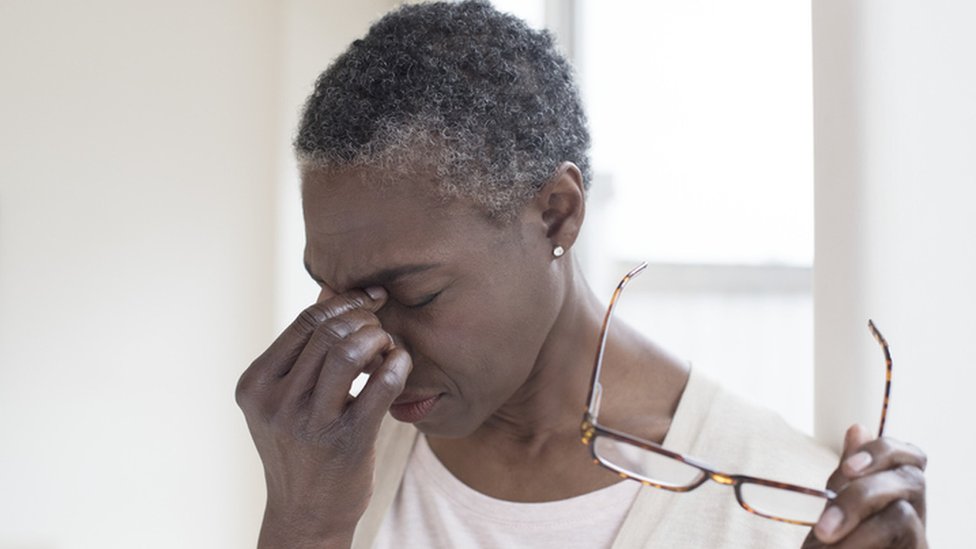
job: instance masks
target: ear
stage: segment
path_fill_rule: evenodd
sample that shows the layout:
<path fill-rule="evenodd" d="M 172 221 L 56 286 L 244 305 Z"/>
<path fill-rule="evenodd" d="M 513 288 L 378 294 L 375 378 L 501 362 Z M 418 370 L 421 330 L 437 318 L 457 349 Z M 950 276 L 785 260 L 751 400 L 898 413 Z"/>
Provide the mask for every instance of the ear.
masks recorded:
<path fill-rule="evenodd" d="M 568 251 L 576 241 L 585 216 L 585 194 L 582 175 L 578 167 L 570 162 L 563 162 L 552 176 L 536 194 L 526 213 L 532 217 L 529 221 L 531 225 L 539 223 L 552 250 L 558 245 Z"/>

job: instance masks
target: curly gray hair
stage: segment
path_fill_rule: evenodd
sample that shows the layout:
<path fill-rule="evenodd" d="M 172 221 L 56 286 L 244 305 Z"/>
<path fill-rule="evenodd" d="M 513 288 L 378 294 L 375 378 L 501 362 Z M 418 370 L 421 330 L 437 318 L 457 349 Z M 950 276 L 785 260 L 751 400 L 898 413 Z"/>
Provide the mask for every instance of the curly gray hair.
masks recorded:
<path fill-rule="evenodd" d="M 294 147 L 302 166 L 332 169 L 351 167 L 375 168 L 393 177 L 422 169 L 435 176 L 440 196 L 470 198 L 494 219 L 511 219 L 532 195 L 551 177 L 562 161 L 573 161 L 583 173 L 584 187 L 589 185 L 589 132 L 570 64 L 558 53 L 548 32 L 531 30 L 522 20 L 501 13 L 482 0 L 457 3 L 441 2 L 403 6 L 374 23 L 365 37 L 356 41 L 318 78 L 314 91 L 306 102 Z"/>

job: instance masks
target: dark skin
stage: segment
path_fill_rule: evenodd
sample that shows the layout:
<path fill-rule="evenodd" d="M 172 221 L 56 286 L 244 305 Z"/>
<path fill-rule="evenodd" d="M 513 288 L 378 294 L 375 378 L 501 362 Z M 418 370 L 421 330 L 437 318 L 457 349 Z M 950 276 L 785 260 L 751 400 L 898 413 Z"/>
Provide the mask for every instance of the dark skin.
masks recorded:
<path fill-rule="evenodd" d="M 443 464 L 459 479 L 485 495 L 516 502 L 556 501 L 619 483 L 619 478 L 596 466 L 579 440 L 579 424 L 591 374 L 593 354 L 604 308 L 583 279 L 571 252 L 586 213 L 580 172 L 565 162 L 511 223 L 497 224 L 466 200 L 443 200 L 425 191 L 435 184 L 421 172 L 386 186 L 374 183 L 387 175 L 364 169 L 333 171 L 303 169 L 303 202 L 306 224 L 306 265 L 322 289 L 317 303 L 305 311 L 242 376 L 237 395 L 265 467 L 268 499 L 259 547 L 348 547 L 358 519 L 368 505 L 377 427 L 392 402 L 439 396 L 431 411 L 416 423 Z M 687 366 L 629 328 L 623 328 L 607 348 L 605 385 L 615 391 L 614 405 L 604 408 L 605 423 L 651 440 L 663 440 L 688 377 Z M 897 466 L 921 468 L 911 449 L 885 440 L 851 445 L 876 451 L 879 458 L 858 478 L 835 473 L 834 486 L 846 484 L 837 503 L 846 518 L 833 538 L 814 529 L 809 543 L 866 538 L 864 547 L 880 546 L 893 527 L 910 547 L 924 547 L 924 528 L 906 528 L 885 510 L 906 503 L 924 524 L 924 487 L 884 475 Z M 352 380 L 362 371 L 373 373 L 360 396 L 351 401 L 347 395 Z M 560 259 L 551 254 L 557 244 L 568 250 Z"/>
<path fill-rule="evenodd" d="M 803 545 L 804 549 L 831 547 L 846 549 L 875 548 L 928 548 L 925 533 L 926 504 L 924 471 L 927 461 L 925 454 L 913 445 L 885 437 L 878 439 L 865 427 L 855 424 L 846 433 L 840 465 L 829 478 L 827 486 L 839 494 L 832 507 L 839 509 L 842 518 L 833 531 L 824 528 L 827 522 L 823 518 L 813 529 Z"/>

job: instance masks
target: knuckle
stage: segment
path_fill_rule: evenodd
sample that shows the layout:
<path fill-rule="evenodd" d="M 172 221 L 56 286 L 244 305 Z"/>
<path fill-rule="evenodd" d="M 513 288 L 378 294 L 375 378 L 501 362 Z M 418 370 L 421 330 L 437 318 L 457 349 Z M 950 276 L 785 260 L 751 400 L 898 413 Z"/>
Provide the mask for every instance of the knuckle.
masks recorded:
<path fill-rule="evenodd" d="M 339 315 L 354 310 L 364 308 L 368 303 L 366 293 L 357 290 L 338 295 L 325 302 L 332 315 Z"/>
<path fill-rule="evenodd" d="M 332 349 L 339 348 L 350 336 L 356 332 L 359 326 L 358 322 L 344 314 L 339 316 L 333 317 L 319 325 L 309 342 L 317 352 L 325 354 L 332 351 Z"/>
<path fill-rule="evenodd" d="M 858 505 L 862 502 L 869 500 L 873 496 L 874 492 L 872 485 L 872 479 L 869 477 L 862 477 L 851 482 L 846 485 L 841 493 L 843 504 L 848 507 L 854 505 Z"/>
<path fill-rule="evenodd" d="M 347 337 L 351 331 L 349 324 L 343 317 L 339 316 L 330 319 L 319 325 L 315 333 L 315 338 L 318 345 L 325 345 L 326 348 Z"/>
<path fill-rule="evenodd" d="M 303 331 L 310 331 L 323 322 L 328 319 L 328 315 L 321 308 L 318 304 L 316 304 L 307 308 L 300 313 L 295 322 L 296 325 Z"/>
<path fill-rule="evenodd" d="M 384 330 L 380 327 L 371 325 L 372 326 L 366 326 L 360 329 L 360 333 L 364 339 L 372 340 L 376 339 L 386 343 L 392 343 L 392 337 Z"/>
<path fill-rule="evenodd" d="M 251 407 L 254 397 L 254 387 L 255 383 L 253 371 L 253 366 L 245 371 L 239 378 L 235 388 L 235 400 L 239 407 L 246 410 Z"/>
<path fill-rule="evenodd" d="M 915 512 L 913 507 L 906 500 L 897 500 L 889 505 L 883 512 L 881 526 L 882 547 L 905 547 L 914 546 L 909 543 L 914 536 L 912 525 Z"/>
<path fill-rule="evenodd" d="M 343 315 L 348 317 L 350 324 L 359 328 L 372 325 L 379 326 L 380 322 L 377 316 L 372 311 L 361 308 L 356 308 Z"/>
<path fill-rule="evenodd" d="M 343 342 L 333 347 L 329 353 L 329 357 L 332 362 L 344 367 L 357 366 L 363 361 L 363 352 L 359 347 Z"/>
<path fill-rule="evenodd" d="M 311 331 L 326 321 L 347 313 L 358 310 L 365 310 L 369 302 L 367 294 L 358 290 L 335 296 L 323 302 L 314 304 L 302 311 L 294 323 L 302 330 Z"/>
<path fill-rule="evenodd" d="M 921 469 L 912 465 L 902 465 L 896 469 L 898 476 L 914 491 L 924 491 L 925 485 L 925 477 Z"/>
<path fill-rule="evenodd" d="M 873 453 L 876 455 L 880 455 L 889 452 L 893 451 L 897 448 L 895 440 L 887 436 L 883 436 L 869 442 L 864 445 L 867 448 L 873 449 Z"/>
<path fill-rule="evenodd" d="M 908 534 L 904 529 L 894 525 L 889 525 L 884 528 L 883 532 L 883 543 L 877 547 L 892 548 L 906 548 L 911 546 L 908 543 Z"/>
<path fill-rule="evenodd" d="M 898 522 L 905 522 L 914 517 L 915 513 L 915 508 L 906 500 L 900 499 L 891 504 L 892 511 L 891 512 Z"/>
<path fill-rule="evenodd" d="M 379 389 L 386 393 L 390 393 L 399 394 L 403 389 L 407 382 L 407 377 L 401 373 L 395 368 L 386 368 L 375 374 L 376 380 L 375 382 L 379 384 Z M 396 358 L 401 360 L 401 357 Z"/>
<path fill-rule="evenodd" d="M 915 453 L 919 462 L 919 467 L 923 472 L 926 468 L 928 459 L 926 453 L 918 447 L 913 445 L 908 445 Z"/>
<path fill-rule="evenodd" d="M 243 388 L 239 381 L 235 391 L 235 401 L 239 408 L 243 410 L 247 410 L 251 407 L 250 400 L 250 392 Z"/>
<path fill-rule="evenodd" d="M 406 379 L 410 372 L 413 368 L 412 357 L 406 350 L 398 346 L 391 351 L 390 356 L 391 360 L 394 361 L 400 362 L 404 365 L 403 370 L 404 373 L 402 382 L 406 384 Z"/>
<path fill-rule="evenodd" d="M 389 369 L 387 369 L 379 373 L 377 381 L 380 387 L 384 392 L 391 393 L 398 392 L 402 390 L 405 383 L 405 379 L 394 371 Z"/>

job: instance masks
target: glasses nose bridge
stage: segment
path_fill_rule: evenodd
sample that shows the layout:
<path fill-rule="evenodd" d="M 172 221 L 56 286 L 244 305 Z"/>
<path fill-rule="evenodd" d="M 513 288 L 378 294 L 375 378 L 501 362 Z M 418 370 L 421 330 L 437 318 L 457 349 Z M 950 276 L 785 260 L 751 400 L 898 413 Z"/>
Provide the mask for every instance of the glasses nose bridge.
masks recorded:
<path fill-rule="evenodd" d="M 735 478 L 731 475 L 723 473 L 711 471 L 708 471 L 706 474 L 708 475 L 709 479 L 719 484 L 732 486 L 736 484 Z"/>

